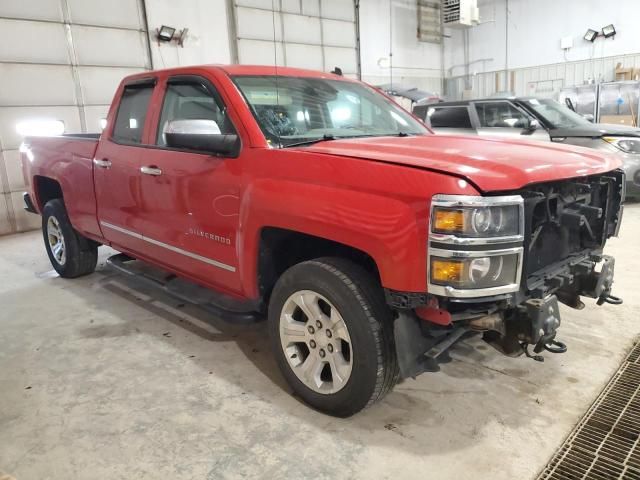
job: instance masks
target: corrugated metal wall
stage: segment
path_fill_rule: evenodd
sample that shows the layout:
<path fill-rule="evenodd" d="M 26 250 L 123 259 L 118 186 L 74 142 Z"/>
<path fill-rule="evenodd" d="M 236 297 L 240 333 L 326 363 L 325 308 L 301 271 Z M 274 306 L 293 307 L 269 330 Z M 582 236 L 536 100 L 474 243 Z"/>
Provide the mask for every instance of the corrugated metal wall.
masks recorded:
<path fill-rule="evenodd" d="M 628 68 L 640 68 L 640 53 L 628 55 L 607 57 L 590 60 L 562 63 L 510 70 L 508 76 L 511 89 L 516 95 L 533 95 L 554 97 L 562 87 L 580 85 L 591 79 L 595 79 L 599 81 L 615 81 L 615 66 L 619 63 Z M 504 71 L 475 74 L 471 76 L 473 98 L 479 98 L 489 96 L 496 92 L 504 90 Z M 460 76 L 447 79 L 447 98 L 453 100 L 462 99 L 465 84 L 464 77 Z"/>
<path fill-rule="evenodd" d="M 150 67 L 143 8 L 139 0 L 40 0 L 36 1 L 0 0 L 0 193 L 0 235 L 39 227 L 39 217 L 23 212 L 22 194 L 24 187 L 18 149 L 22 139 L 15 129 L 20 121 L 38 119 L 63 120 L 66 132 L 100 132 L 100 120 L 105 117 L 117 84 L 124 76 Z"/>
<path fill-rule="evenodd" d="M 239 63 L 250 64 L 273 64 L 277 61 L 278 65 L 329 71 L 338 65 L 345 75 L 356 76 L 358 72 L 355 8 L 353 0 L 235 0 L 235 11 L 238 57 Z"/>

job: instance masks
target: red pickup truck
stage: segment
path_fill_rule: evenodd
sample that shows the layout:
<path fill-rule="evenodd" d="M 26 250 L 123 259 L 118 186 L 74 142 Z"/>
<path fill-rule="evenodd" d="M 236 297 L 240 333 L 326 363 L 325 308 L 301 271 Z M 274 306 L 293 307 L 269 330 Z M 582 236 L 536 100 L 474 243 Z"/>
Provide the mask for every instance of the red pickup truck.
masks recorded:
<path fill-rule="evenodd" d="M 113 266 L 151 281 L 172 293 L 205 305 L 229 321 L 244 321 L 267 316 L 272 345 L 281 370 L 295 392 L 313 407 L 337 416 L 349 416 L 382 398 L 400 379 L 439 369 L 449 358 L 447 349 L 463 336 L 475 332 L 501 352 L 511 356 L 525 354 L 541 361 L 542 350 L 559 353 L 567 347 L 555 338 L 560 322 L 558 302 L 582 309 L 581 295 L 597 299 L 599 304 L 621 302 L 611 294 L 614 259 L 602 254 L 606 240 L 617 233 L 621 221 L 624 178 L 619 161 L 592 150 L 550 144 L 433 135 L 421 122 L 378 91 L 362 83 L 336 75 L 288 68 L 249 66 L 203 66 L 141 73 L 124 79 L 118 89 L 102 134 L 26 138 L 22 148 L 24 172 L 29 184 L 25 209 L 41 214 L 45 248 L 60 277 L 77 277 L 95 270 L 98 246 L 107 244 L 121 253 L 110 260 Z M 165 272 L 150 277 L 142 262 Z"/>

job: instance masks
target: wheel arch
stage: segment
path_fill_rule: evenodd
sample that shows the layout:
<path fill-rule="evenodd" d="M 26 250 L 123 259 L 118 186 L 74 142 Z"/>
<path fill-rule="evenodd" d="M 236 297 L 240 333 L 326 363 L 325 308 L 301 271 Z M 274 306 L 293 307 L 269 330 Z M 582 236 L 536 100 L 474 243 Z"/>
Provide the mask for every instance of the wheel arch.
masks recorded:
<path fill-rule="evenodd" d="M 40 212 L 41 212 L 48 201 L 55 199 L 60 199 L 64 201 L 64 197 L 61 184 L 56 180 L 52 178 L 44 176 L 36 175 L 33 180 L 34 191 L 36 204 Z"/>
<path fill-rule="evenodd" d="M 380 282 L 380 274 L 378 266 L 373 257 L 361 249 L 333 240 L 293 230 L 276 227 L 263 227 L 260 232 L 257 272 L 257 283 L 260 296 L 267 301 L 275 284 L 278 279 L 289 267 L 305 261 L 325 257 L 335 257 L 347 259 L 359 265 L 374 277 L 375 281 Z"/>

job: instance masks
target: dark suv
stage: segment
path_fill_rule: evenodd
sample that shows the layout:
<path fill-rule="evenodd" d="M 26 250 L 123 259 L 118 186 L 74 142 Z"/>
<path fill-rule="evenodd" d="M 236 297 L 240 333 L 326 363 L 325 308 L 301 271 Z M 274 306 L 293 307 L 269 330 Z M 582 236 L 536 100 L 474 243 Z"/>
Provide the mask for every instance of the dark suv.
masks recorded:
<path fill-rule="evenodd" d="M 412 111 L 438 134 L 467 134 L 505 138 L 524 138 L 570 144 L 606 151 L 620 156 L 623 161 L 626 175 L 627 198 L 631 197 L 640 198 L 640 129 L 621 125 L 605 124 L 594 124 L 565 106 L 551 99 L 530 97 L 509 97 L 447 102 L 428 105 L 416 105 Z"/>

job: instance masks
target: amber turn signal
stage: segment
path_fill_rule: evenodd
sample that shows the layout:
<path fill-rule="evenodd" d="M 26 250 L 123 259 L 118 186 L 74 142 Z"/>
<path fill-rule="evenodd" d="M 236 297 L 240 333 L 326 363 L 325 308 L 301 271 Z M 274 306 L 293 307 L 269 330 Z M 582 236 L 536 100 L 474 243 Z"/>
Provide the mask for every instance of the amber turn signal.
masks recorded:
<path fill-rule="evenodd" d="M 464 262 L 453 260 L 447 260 L 433 259 L 431 263 L 431 280 L 434 282 L 450 283 L 448 282 L 459 282 L 462 280 L 464 272 Z"/>
<path fill-rule="evenodd" d="M 434 210 L 434 231 L 455 232 L 460 232 L 464 230 L 464 215 L 462 210 L 458 210 L 440 209 L 438 208 Z"/>

